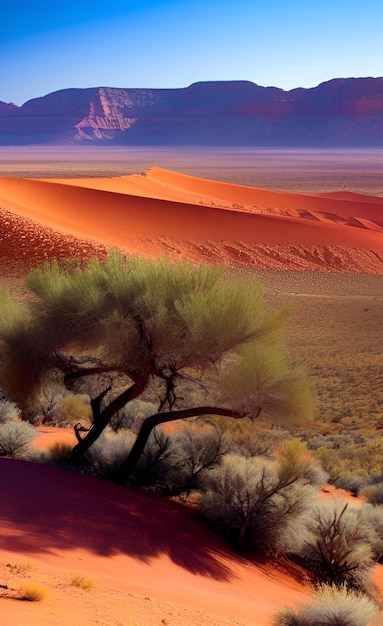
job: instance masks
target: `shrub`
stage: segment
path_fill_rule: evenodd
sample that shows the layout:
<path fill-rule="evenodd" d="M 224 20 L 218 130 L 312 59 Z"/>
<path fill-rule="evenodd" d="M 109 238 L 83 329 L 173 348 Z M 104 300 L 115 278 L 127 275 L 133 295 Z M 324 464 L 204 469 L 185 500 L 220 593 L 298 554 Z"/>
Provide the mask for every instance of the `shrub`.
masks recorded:
<path fill-rule="evenodd" d="M 45 598 L 48 593 L 48 589 L 40 585 L 33 583 L 29 583 L 22 588 L 21 593 L 20 599 L 22 600 L 36 602 L 34 601 L 39 601 Z"/>
<path fill-rule="evenodd" d="M 15 403 L 11 402 L 5 397 L 0 397 L 0 424 L 3 424 L 9 421 L 13 420 L 17 417 L 19 413 L 19 409 Z"/>
<path fill-rule="evenodd" d="M 143 487 L 155 486 L 165 491 L 169 490 L 169 474 L 172 470 L 171 451 L 171 438 L 163 432 L 161 428 L 157 427 L 152 431 L 145 448 L 130 478 L 132 483 L 136 486 Z"/>
<path fill-rule="evenodd" d="M 383 504 L 383 482 L 379 482 L 379 483 L 367 486 L 360 490 L 358 495 L 365 498 L 368 502 L 374 505 L 379 504 Z"/>
<path fill-rule="evenodd" d="M 321 586 L 317 592 L 314 601 L 303 605 L 298 610 L 288 609 L 281 610 L 274 618 L 273 623 L 274 626 L 367 626 L 378 612 L 378 607 L 370 599 L 365 596 L 352 592 L 345 587 L 341 587 Z"/>
<path fill-rule="evenodd" d="M 375 540 L 371 541 L 371 545 L 374 555 L 374 559 L 378 562 L 383 562 L 383 505 L 366 505 L 364 508 L 364 515 L 367 521 L 371 526 L 374 532 Z"/>
<path fill-rule="evenodd" d="M 202 428 L 185 426 L 184 430 L 171 436 L 169 442 L 169 449 L 166 464 L 162 463 L 162 479 L 163 487 L 168 494 L 177 495 L 182 498 L 186 497 L 194 490 L 199 489 L 204 490 L 206 474 L 219 465 L 223 457 L 229 451 L 229 444 L 227 440 L 218 429 L 211 427 Z"/>
<path fill-rule="evenodd" d="M 264 551 L 280 550 L 288 552 L 299 550 L 306 536 L 306 517 L 313 503 L 314 490 L 303 477 L 308 466 L 296 456 L 288 461 L 288 454 L 273 462 L 262 457 L 250 458 L 233 455 L 227 455 L 220 466 L 208 474 L 206 490 L 202 494 L 201 501 L 203 513 L 241 550 L 255 548 Z"/>
<path fill-rule="evenodd" d="M 46 463 L 59 467 L 64 467 L 67 463 L 68 459 L 73 447 L 71 444 L 63 442 L 56 442 L 50 446 L 47 452 L 46 457 Z"/>
<path fill-rule="evenodd" d="M 158 406 L 157 404 L 139 399 L 134 399 L 126 405 L 113 416 L 110 421 L 110 426 L 116 433 L 120 430 L 130 430 L 135 433 L 138 434 L 144 419 L 157 412 Z"/>
<path fill-rule="evenodd" d="M 0 456 L 11 456 L 22 457 L 27 453 L 30 445 L 37 433 L 36 429 L 30 423 L 11 421 L 0 425 Z"/>
<path fill-rule="evenodd" d="M 351 587 L 365 591 L 371 586 L 371 578 L 373 562 L 373 552 L 372 545 L 376 540 L 376 536 L 372 527 L 366 519 L 362 511 L 351 508 L 348 503 L 337 501 L 329 503 L 325 502 L 319 504 L 314 512 L 311 538 L 305 543 L 304 552 L 306 565 L 313 571 L 319 581 L 330 584 L 341 585 L 346 584 Z"/>
<path fill-rule="evenodd" d="M 80 573 L 75 573 L 71 578 L 71 585 L 78 588 L 85 590 L 89 590 L 94 586 L 95 580 L 94 578 L 88 577 Z"/>
<path fill-rule="evenodd" d="M 89 422 L 91 419 L 91 409 L 88 396 L 82 395 L 69 394 L 62 397 L 53 408 L 51 412 L 51 421 L 55 424 L 61 426 L 69 426 L 76 423 L 84 421 Z"/>
<path fill-rule="evenodd" d="M 110 431 L 106 431 L 89 449 L 81 462 L 81 468 L 91 473 L 101 476 L 112 477 L 115 472 L 126 457 L 134 441 L 134 437 L 130 431 L 126 430 L 121 430 L 117 433 Z"/>

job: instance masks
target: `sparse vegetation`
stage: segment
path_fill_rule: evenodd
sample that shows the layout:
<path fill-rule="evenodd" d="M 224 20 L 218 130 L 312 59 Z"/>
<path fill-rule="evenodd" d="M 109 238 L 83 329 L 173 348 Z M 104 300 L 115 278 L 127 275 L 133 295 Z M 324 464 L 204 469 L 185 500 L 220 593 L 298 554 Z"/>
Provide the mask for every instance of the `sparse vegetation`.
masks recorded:
<path fill-rule="evenodd" d="M 303 551 L 306 565 L 314 572 L 318 580 L 328 584 L 340 586 L 345 585 L 359 591 L 372 591 L 373 544 L 376 540 L 376 536 L 371 524 L 367 520 L 361 509 L 357 510 L 349 506 L 348 502 L 337 501 L 335 502 L 321 502 L 315 509 L 311 538 L 305 542 L 305 547 Z"/>
<path fill-rule="evenodd" d="M 29 583 L 24 585 L 21 591 L 20 599 L 23 600 L 33 602 L 38 602 L 42 600 L 46 597 L 49 592 L 47 588 L 41 585 L 34 583 Z"/>
<path fill-rule="evenodd" d="M 140 459 L 153 428 L 165 422 L 211 414 L 243 419 L 247 415 L 254 420 L 261 414 L 285 420 L 308 420 L 313 410 L 311 391 L 303 368 L 287 359 L 280 330 L 284 311 L 270 309 L 265 305 L 262 287 L 254 278 L 232 280 L 219 269 L 206 266 L 194 267 L 188 263 L 173 265 L 165 259 L 150 262 L 139 258 L 128 260 L 114 250 L 105 262 L 94 260 L 83 268 L 75 268 L 68 273 L 54 262 L 28 275 L 27 283 L 35 298 L 19 307 L 9 298 L 5 300 L 0 323 L 0 381 L 10 397 L 21 405 L 26 414 L 41 391 L 59 371 L 66 387 L 72 389 L 78 381 L 113 373 L 118 377 L 118 389 L 110 384 L 98 390 L 91 402 L 92 422 L 89 432 L 83 437 L 74 425 L 78 441 L 69 460 L 77 464 L 120 410 L 137 397 L 150 402 L 156 397 L 157 411 L 144 419 L 135 442 L 115 474 L 115 480 L 126 482 Z"/>
<path fill-rule="evenodd" d="M 232 455 L 225 456 L 221 465 L 207 476 L 202 489 L 201 503 L 204 514 L 241 550 L 255 548 L 263 552 L 300 552 L 304 541 L 308 539 L 308 515 L 314 503 L 315 492 L 310 479 L 312 460 L 304 454 L 304 446 L 297 441 L 291 441 L 278 452 L 275 462 L 261 457 L 254 458 Z"/>
<path fill-rule="evenodd" d="M 273 621 L 273 626 L 367 626 L 378 612 L 378 606 L 367 597 L 349 590 L 345 587 L 333 587 L 323 585 L 318 589 L 312 602 L 304 604 L 297 610 L 291 609 L 284 609 L 278 612 Z"/>
<path fill-rule="evenodd" d="M 28 423 L 15 421 L 8 421 L 5 423 L 0 425 L 0 456 L 11 456 L 22 457 L 26 455 L 29 449 L 30 445 L 37 433 L 35 427 Z"/>
<path fill-rule="evenodd" d="M 72 575 L 70 583 L 72 586 L 88 591 L 93 587 L 95 583 L 95 579 L 93 578 L 80 573 L 77 573 Z"/>

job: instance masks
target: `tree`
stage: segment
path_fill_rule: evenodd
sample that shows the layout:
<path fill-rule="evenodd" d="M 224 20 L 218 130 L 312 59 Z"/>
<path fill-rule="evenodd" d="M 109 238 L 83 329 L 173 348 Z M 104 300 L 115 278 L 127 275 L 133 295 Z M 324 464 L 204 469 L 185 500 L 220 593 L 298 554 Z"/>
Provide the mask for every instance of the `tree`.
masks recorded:
<path fill-rule="evenodd" d="M 48 263 L 28 275 L 27 284 L 34 297 L 18 306 L 9 296 L 4 297 L 0 320 L 0 384 L 11 398 L 28 414 L 37 395 L 59 371 L 68 390 L 72 389 L 77 381 L 112 373 L 126 381 L 124 386 L 101 388 L 91 402 L 92 426 L 83 438 L 75 428 L 78 441 L 70 457 L 75 463 L 98 438 L 117 411 L 139 396 L 150 401 L 156 399 L 158 411 L 144 420 L 135 444 L 121 466 L 116 478 L 123 483 L 138 461 L 153 428 L 165 422 L 204 415 L 223 415 L 238 419 L 247 415 L 254 419 L 262 413 L 285 418 L 307 419 L 312 411 L 312 397 L 302 368 L 288 360 L 284 352 L 280 329 L 285 312 L 265 306 L 262 285 L 253 277 L 233 279 L 221 269 L 203 265 L 196 267 L 186 262 L 172 264 L 165 258 L 149 262 L 140 257 L 130 259 L 113 250 L 105 261 L 93 260 L 82 268 L 62 269 L 57 262 Z"/>

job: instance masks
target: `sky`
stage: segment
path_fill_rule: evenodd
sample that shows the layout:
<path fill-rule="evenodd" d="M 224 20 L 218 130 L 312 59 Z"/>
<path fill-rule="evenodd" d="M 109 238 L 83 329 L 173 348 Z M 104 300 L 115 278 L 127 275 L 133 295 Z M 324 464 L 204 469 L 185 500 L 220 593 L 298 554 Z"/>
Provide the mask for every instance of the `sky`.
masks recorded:
<path fill-rule="evenodd" d="M 131 0 L 102 0 L 63 0 L 54 2 L 43 0 L 4 0 L 1 11 L 0 36 L 0 100 L 20 105 L 30 99 L 65 88 L 107 86 L 111 87 L 180 88 L 199 81 L 220 80 L 248 80 L 263 86 L 276 86 L 287 90 L 299 87 L 313 87 L 331 78 L 346 77 L 383 76 L 383 0 Z"/>

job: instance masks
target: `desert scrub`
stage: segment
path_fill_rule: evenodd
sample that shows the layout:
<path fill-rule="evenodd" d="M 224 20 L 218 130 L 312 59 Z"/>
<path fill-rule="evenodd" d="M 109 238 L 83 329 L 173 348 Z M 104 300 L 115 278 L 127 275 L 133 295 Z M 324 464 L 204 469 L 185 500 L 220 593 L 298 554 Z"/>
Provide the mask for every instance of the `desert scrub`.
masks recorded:
<path fill-rule="evenodd" d="M 311 509 L 314 503 L 316 489 L 311 483 L 311 467 L 313 463 L 309 456 L 301 453 L 306 449 L 301 442 L 295 440 L 286 443 L 280 451 L 275 460 L 259 457 L 250 458 L 232 454 L 225 455 L 220 466 L 208 472 L 202 486 L 201 503 L 203 513 L 240 551 L 254 549 L 265 552 L 299 552 L 309 537 L 308 527 Z"/>
<path fill-rule="evenodd" d="M 313 601 L 302 605 L 298 610 L 290 609 L 283 609 L 276 614 L 273 621 L 273 626 L 367 626 L 379 611 L 377 605 L 364 595 L 357 594 L 349 590 L 345 587 L 320 586 Z"/>
<path fill-rule="evenodd" d="M 22 600 L 36 602 L 43 600 L 48 594 L 48 589 L 40 585 L 34 583 L 30 583 L 22 587 L 20 598 Z"/>
<path fill-rule="evenodd" d="M 0 456 L 10 456 L 21 457 L 26 455 L 29 449 L 31 443 L 37 434 L 37 429 L 27 422 L 8 421 L 5 423 L 0 425 Z"/>
<path fill-rule="evenodd" d="M 79 573 L 77 573 L 72 575 L 70 583 L 71 585 L 72 586 L 88 591 L 93 587 L 95 583 L 95 579 L 91 577 L 85 576 L 86 575 Z"/>
<path fill-rule="evenodd" d="M 20 411 L 16 404 L 12 402 L 10 402 L 4 394 L 3 395 L 0 388 L 0 425 L 14 419 L 18 416 Z"/>
<path fill-rule="evenodd" d="M 32 563 L 26 562 L 17 562 L 15 563 L 9 563 L 8 562 L 7 567 L 11 573 L 12 574 L 17 576 L 24 577 L 30 574 L 30 573 L 36 569 L 36 568 Z"/>
<path fill-rule="evenodd" d="M 351 508 L 348 503 L 341 501 L 333 502 L 320 502 L 314 511 L 311 529 L 311 537 L 305 542 L 302 554 L 306 567 L 312 571 L 317 578 L 318 582 L 339 586 L 345 585 L 356 590 L 373 594 L 372 573 L 374 562 L 374 551 L 373 546 L 377 541 L 377 536 L 370 522 L 366 519 L 363 510 Z"/>
<path fill-rule="evenodd" d="M 383 454 L 383 442 L 381 436 L 367 436 L 356 434 L 353 439 L 351 436 L 337 435 L 326 438 L 325 442 L 314 451 L 314 455 L 321 463 L 330 476 L 330 481 L 338 487 L 348 489 L 356 494 L 365 486 L 378 480 L 381 476 L 381 465 L 380 460 Z M 316 437 L 314 447 L 318 441 Z"/>
<path fill-rule="evenodd" d="M 358 495 L 361 497 L 366 499 L 368 503 L 375 505 L 383 504 L 383 481 L 376 484 L 368 485 L 361 490 Z"/>

